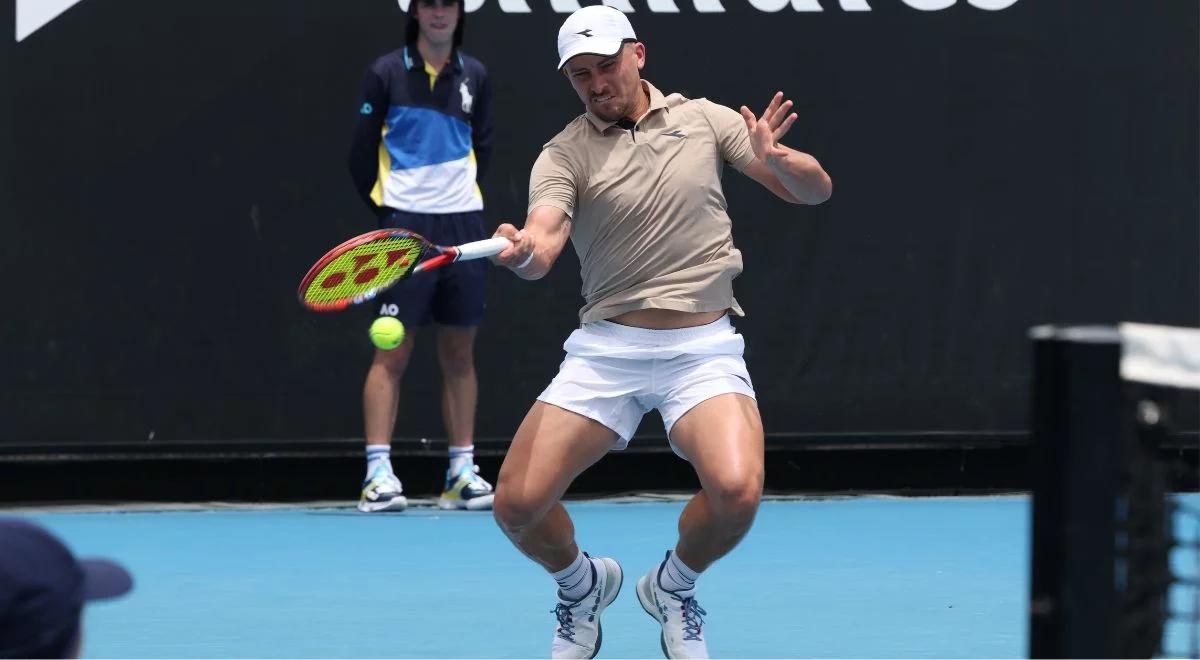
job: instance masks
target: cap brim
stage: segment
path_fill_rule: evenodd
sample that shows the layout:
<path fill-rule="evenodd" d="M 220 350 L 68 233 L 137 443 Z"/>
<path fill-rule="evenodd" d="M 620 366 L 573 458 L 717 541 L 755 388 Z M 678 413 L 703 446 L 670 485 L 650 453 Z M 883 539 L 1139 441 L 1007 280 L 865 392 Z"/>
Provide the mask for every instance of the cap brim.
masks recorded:
<path fill-rule="evenodd" d="M 569 60 L 579 55 L 597 55 L 606 57 L 615 55 L 619 52 L 625 41 L 620 39 L 616 40 L 586 40 L 587 44 L 580 44 L 569 50 L 566 54 L 562 56 L 558 65 L 558 70 L 561 70 Z"/>
<path fill-rule="evenodd" d="M 79 563 L 85 575 L 84 590 L 84 599 L 88 601 L 95 600 L 113 598 L 126 594 L 132 589 L 133 581 L 129 572 L 122 566 L 112 561 L 104 559 L 80 559 Z"/>

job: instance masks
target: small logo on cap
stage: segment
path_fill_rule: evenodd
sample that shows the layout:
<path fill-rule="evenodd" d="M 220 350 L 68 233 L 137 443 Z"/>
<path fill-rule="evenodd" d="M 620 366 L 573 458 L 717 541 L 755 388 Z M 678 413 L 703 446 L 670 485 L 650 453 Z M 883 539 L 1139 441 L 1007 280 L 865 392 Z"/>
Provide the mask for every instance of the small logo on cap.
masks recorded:
<path fill-rule="evenodd" d="M 585 37 L 589 37 L 595 36 L 591 33 L 591 29 L 586 29 L 579 32 L 574 33 Z"/>

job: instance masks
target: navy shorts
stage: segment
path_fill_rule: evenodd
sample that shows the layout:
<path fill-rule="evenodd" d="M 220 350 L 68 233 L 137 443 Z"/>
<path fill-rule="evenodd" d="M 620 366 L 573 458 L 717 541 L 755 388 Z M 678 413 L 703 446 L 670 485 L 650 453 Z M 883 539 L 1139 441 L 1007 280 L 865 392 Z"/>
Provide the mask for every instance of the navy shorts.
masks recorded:
<path fill-rule="evenodd" d="M 479 259 L 454 263 L 408 278 L 377 296 L 379 316 L 394 316 L 407 326 L 418 327 L 434 323 L 451 326 L 478 326 L 482 321 L 486 299 L 486 279 L 487 259 Z M 416 232 L 434 244 L 452 246 L 487 238 L 481 212 L 442 214 L 419 214 L 393 210 L 382 217 L 379 228 L 402 228 Z"/>

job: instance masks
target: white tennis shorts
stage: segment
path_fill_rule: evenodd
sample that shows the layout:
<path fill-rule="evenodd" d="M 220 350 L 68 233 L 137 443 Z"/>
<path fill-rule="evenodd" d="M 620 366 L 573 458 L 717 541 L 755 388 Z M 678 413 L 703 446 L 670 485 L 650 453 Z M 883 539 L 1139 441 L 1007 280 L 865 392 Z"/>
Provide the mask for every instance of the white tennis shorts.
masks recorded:
<path fill-rule="evenodd" d="M 626 326 L 607 321 L 585 323 L 571 334 L 563 346 L 567 354 L 556 377 L 539 396 L 539 400 L 593 419 L 614 431 L 620 437 L 613 449 L 624 450 L 645 413 L 653 409 L 660 411 L 668 437 L 674 424 L 690 409 L 709 398 L 728 393 L 738 393 L 754 398 L 755 394 L 743 357 L 744 339 L 733 327 L 727 316 L 706 325 L 679 329 L 657 330 Z M 672 443 L 675 453 L 687 459 Z"/>

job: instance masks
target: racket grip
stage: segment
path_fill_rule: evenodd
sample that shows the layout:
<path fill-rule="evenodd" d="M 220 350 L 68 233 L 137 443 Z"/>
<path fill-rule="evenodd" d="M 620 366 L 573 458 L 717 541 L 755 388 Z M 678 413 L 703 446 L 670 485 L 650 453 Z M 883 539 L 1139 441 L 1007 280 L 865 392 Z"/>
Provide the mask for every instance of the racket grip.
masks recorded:
<path fill-rule="evenodd" d="M 470 260 L 494 255 L 499 253 L 511 245 L 511 241 L 503 237 L 493 237 L 493 238 L 472 242 L 457 246 L 458 260 Z"/>

